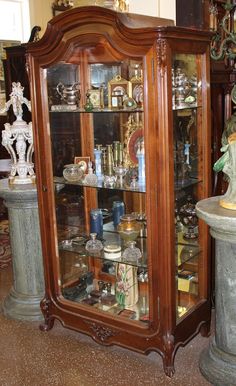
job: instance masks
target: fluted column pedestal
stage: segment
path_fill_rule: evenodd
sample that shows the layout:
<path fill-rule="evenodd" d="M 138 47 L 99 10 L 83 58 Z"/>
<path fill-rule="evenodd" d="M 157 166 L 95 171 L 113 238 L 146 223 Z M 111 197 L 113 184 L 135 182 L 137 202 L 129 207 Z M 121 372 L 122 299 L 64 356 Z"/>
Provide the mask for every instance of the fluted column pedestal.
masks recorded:
<path fill-rule="evenodd" d="M 5 316 L 15 319 L 33 321 L 42 320 L 43 318 L 40 307 L 40 302 L 44 295 L 44 282 L 41 243 L 38 214 L 38 207 L 36 186 L 31 184 L 21 185 L 9 185 L 7 179 L 0 180 L 0 197 L 4 198 L 4 203 L 8 209 L 11 249 L 12 253 L 13 275 L 13 286 L 4 301 L 2 306 Z"/>
<path fill-rule="evenodd" d="M 197 203 L 196 208 L 197 215 L 205 221 L 210 227 L 211 236 L 216 239 L 215 254 L 215 319 L 216 317 L 215 334 L 212 338 L 208 349 L 202 352 L 199 364 L 201 372 L 210 382 L 216 386 L 227 386 L 236 385 L 236 211 L 225 209 L 219 206 L 219 201 L 222 197 L 213 197 L 201 201 Z"/>

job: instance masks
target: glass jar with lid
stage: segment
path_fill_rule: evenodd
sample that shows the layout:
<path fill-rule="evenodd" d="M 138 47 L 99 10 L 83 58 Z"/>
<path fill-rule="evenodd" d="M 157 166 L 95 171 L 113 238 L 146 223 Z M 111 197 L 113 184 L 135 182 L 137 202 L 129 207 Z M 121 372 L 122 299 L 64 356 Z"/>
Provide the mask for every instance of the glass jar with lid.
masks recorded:
<path fill-rule="evenodd" d="M 133 241 L 136 240 L 139 235 L 142 228 L 142 223 L 138 222 L 133 214 L 126 214 L 120 217 L 120 222 L 117 227 L 117 230 L 122 240 L 123 239 L 127 244 L 129 241 Z"/>

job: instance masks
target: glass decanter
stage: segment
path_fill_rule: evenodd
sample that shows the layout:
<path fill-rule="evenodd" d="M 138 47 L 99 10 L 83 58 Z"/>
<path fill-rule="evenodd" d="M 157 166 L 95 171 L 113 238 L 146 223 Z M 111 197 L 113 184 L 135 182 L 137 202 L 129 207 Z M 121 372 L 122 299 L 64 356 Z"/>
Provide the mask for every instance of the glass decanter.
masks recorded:
<path fill-rule="evenodd" d="M 97 234 L 95 233 L 91 233 L 90 235 L 91 239 L 90 240 L 86 242 L 85 249 L 90 253 L 100 253 L 103 248 L 103 245 L 101 241 L 96 239 Z"/>
<path fill-rule="evenodd" d="M 128 261 L 137 262 L 142 256 L 141 250 L 137 247 L 134 245 L 136 245 L 136 241 L 129 241 L 127 244 L 128 247 L 124 250 L 123 257 L 124 259 Z"/>

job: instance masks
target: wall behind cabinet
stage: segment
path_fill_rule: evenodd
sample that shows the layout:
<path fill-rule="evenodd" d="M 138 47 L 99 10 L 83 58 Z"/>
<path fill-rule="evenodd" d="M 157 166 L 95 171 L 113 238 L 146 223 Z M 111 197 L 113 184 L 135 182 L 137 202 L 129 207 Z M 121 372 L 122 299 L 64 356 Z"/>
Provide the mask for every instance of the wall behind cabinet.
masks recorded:
<path fill-rule="evenodd" d="M 140 0 L 129 0 L 129 6 L 130 12 L 141 14 L 166 18 L 170 19 L 175 20 L 176 8 L 176 1 L 174 0 L 146 0 L 148 1 Z"/>
<path fill-rule="evenodd" d="M 175 7 L 176 0 L 129 0 L 129 6 L 130 12 L 152 16 L 161 17 L 175 20 L 176 6 Z M 46 28 L 48 21 L 52 18 L 52 14 L 51 7 L 53 0 L 42 0 L 38 1 L 34 0 L 29 0 L 30 12 L 30 19 L 31 28 L 35 25 L 40 25 L 42 29 L 40 37 L 42 36 Z"/>

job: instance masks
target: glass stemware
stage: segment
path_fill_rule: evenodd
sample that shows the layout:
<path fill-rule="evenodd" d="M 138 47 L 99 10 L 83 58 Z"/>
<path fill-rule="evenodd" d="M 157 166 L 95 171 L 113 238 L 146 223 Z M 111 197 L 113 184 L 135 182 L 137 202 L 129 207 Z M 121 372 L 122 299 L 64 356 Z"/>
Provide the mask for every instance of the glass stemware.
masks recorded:
<path fill-rule="evenodd" d="M 127 172 L 128 171 L 127 167 L 126 167 L 122 165 L 117 165 L 119 166 L 114 166 L 113 169 L 115 173 L 115 174 L 117 177 L 117 182 L 118 186 L 122 187 L 123 185 L 123 178 Z"/>

